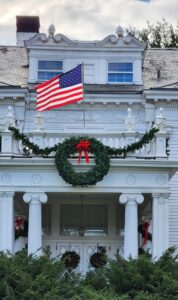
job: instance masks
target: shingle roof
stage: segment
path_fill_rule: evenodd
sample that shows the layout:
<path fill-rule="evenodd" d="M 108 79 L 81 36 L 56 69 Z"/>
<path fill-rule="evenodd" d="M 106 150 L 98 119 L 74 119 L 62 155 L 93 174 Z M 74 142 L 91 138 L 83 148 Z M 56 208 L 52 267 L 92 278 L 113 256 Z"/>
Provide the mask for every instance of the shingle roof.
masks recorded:
<path fill-rule="evenodd" d="M 9 86 L 22 87 L 26 87 L 27 85 L 28 73 L 28 63 L 26 50 L 24 47 L 8 46 L 0 46 L 0 86 L 8 87 Z"/>
<path fill-rule="evenodd" d="M 143 73 L 144 89 L 157 88 L 169 88 L 169 89 L 178 87 L 178 49 L 170 49 L 147 49 L 145 53 L 143 68 Z M 28 85 L 28 62 L 26 49 L 24 47 L 14 46 L 0 46 L 0 87 L 6 87 L 10 86 L 19 87 L 28 87 L 33 89 L 34 85 Z M 110 86 L 111 92 L 115 93 L 120 92 L 139 92 L 142 90 L 142 86 L 128 86 L 114 85 Z M 87 85 L 87 91 L 94 92 L 108 92 L 108 85 Z M 157 72 L 158 68 L 160 71 L 160 79 L 157 79 Z"/>
<path fill-rule="evenodd" d="M 146 50 L 143 67 L 143 75 L 144 87 L 145 89 L 154 88 L 174 88 L 177 86 L 178 80 L 178 49 L 172 49 L 166 48 L 168 49 L 150 49 Z M 160 79 L 157 79 L 157 71 L 160 70 Z"/>

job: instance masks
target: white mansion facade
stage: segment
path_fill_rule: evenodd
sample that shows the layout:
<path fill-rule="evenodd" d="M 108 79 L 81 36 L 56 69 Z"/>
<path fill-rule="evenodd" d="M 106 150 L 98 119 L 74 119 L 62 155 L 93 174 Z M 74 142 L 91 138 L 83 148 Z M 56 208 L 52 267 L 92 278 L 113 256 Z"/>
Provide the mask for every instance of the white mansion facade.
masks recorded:
<path fill-rule="evenodd" d="M 178 246 L 178 152 L 178 49 L 147 49 L 145 44 L 130 35 L 125 36 L 121 27 L 117 29 L 116 35 L 111 35 L 100 41 L 81 41 L 71 40 L 62 34 L 55 34 L 55 29 L 53 25 L 49 27 L 48 34 L 39 33 L 39 21 L 37 17 L 17 17 L 17 46 L 0 46 L 0 124 L 1 132 L 0 167 L 0 250 L 15 252 L 27 246 L 29 253 L 41 254 L 43 246 L 48 246 L 52 256 L 60 256 L 66 251 L 75 250 L 80 256 L 79 272 L 90 268 L 90 256 L 103 246 L 109 258 L 113 258 L 118 252 L 126 258 L 138 256 L 138 249 L 142 247 L 149 249 L 154 259 L 158 258 L 169 246 Z M 127 156 L 112 157 L 109 171 L 103 180 L 92 186 L 84 187 L 79 186 L 75 187 L 65 182 L 59 174 L 55 165 L 54 152 L 46 156 L 36 155 L 15 139 L 8 126 L 15 127 L 41 148 L 53 146 L 72 136 L 86 135 L 93 137 L 112 148 L 122 148 L 139 140 L 155 124 L 160 130 L 150 142 Z M 80 101 L 61 108 L 40 113 L 36 112 L 36 94 L 34 86 L 62 72 L 66 72 L 81 63 L 82 59 L 84 63 L 84 81 L 85 101 Z M 28 236 L 15 236 L 14 222 L 28 221 Z M 153 239 L 144 242 L 144 238 L 138 231 L 138 225 L 147 223 Z M 87 166 L 84 157 L 78 166 L 75 157 L 70 160 L 79 170 L 84 172 L 94 164 L 93 158 Z"/>

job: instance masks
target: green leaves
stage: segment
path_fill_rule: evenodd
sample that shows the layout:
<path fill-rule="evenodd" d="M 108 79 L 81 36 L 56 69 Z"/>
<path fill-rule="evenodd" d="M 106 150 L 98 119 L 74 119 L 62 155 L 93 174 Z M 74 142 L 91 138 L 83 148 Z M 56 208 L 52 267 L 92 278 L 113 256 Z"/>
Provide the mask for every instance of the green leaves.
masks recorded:
<path fill-rule="evenodd" d="M 64 266 L 58 258 L 50 259 L 47 252 L 39 258 L 27 255 L 26 251 L 21 251 L 14 255 L 5 255 L 2 251 L 0 254 L 0 299 L 9 300 L 62 300 L 66 299 L 71 300 L 134 300 L 178 300 L 178 263 L 177 258 L 174 253 L 175 248 L 169 248 L 158 261 L 154 262 L 145 254 L 140 255 L 137 259 L 126 260 L 119 256 L 107 263 L 107 265 L 94 271 L 91 271 L 84 276 L 80 276 L 73 274 L 70 276 L 64 276 Z"/>

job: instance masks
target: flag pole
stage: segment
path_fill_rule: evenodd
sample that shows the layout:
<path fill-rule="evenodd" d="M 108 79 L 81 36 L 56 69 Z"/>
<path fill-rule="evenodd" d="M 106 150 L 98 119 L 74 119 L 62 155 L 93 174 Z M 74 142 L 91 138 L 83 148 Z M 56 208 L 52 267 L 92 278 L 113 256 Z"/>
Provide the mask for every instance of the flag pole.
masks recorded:
<path fill-rule="evenodd" d="M 85 128 L 85 102 L 84 87 L 84 61 L 82 58 L 81 69 L 82 77 L 83 91 L 83 118 L 84 130 Z"/>

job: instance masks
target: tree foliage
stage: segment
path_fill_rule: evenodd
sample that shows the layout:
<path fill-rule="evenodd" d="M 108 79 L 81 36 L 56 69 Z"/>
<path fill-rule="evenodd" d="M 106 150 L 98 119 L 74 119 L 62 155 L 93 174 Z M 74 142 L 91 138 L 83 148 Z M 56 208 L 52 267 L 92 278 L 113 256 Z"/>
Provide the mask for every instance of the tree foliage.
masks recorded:
<path fill-rule="evenodd" d="M 140 255 L 138 259 L 130 259 L 128 262 L 119 256 L 113 261 L 108 262 L 106 266 L 87 273 L 85 277 L 82 277 L 73 273 L 69 275 L 65 270 L 63 263 L 57 258 L 50 259 L 48 251 L 39 258 L 27 255 L 26 251 L 19 252 L 15 255 L 0 253 L 0 299 L 9 300 L 62 300 L 66 299 L 73 300 L 140 300 L 174 300 L 178 299 L 178 257 L 174 255 L 174 249 L 170 247 L 158 261 L 153 262 L 148 255 L 144 254 Z"/>
<path fill-rule="evenodd" d="M 167 48 L 178 47 L 178 23 L 174 26 L 167 21 L 164 18 L 160 21 L 158 21 L 154 23 L 147 21 L 147 27 L 144 28 L 140 30 L 130 26 L 130 27 L 126 29 L 127 32 L 133 35 L 139 39 L 140 40 L 148 44 L 148 47 L 153 48 Z"/>

